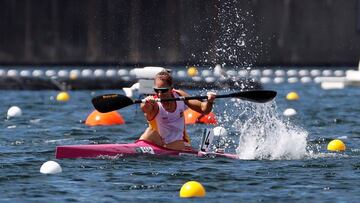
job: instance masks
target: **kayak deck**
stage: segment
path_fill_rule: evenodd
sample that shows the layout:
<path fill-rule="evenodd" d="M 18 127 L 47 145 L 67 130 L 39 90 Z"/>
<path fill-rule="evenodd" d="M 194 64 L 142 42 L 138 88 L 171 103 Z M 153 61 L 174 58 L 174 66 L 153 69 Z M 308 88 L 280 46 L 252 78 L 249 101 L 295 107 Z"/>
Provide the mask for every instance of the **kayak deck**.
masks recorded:
<path fill-rule="evenodd" d="M 71 145 L 57 146 L 55 155 L 56 159 L 61 159 L 68 158 L 72 159 L 77 158 L 97 158 L 103 156 L 115 157 L 118 156 L 130 156 L 143 155 L 166 156 L 180 156 L 189 155 L 201 157 L 206 156 L 217 156 L 235 159 L 239 157 L 235 154 L 221 153 L 205 152 L 194 150 L 173 150 L 165 148 L 143 140 L 139 140 L 133 143 L 123 144 L 104 144 L 82 145 Z"/>

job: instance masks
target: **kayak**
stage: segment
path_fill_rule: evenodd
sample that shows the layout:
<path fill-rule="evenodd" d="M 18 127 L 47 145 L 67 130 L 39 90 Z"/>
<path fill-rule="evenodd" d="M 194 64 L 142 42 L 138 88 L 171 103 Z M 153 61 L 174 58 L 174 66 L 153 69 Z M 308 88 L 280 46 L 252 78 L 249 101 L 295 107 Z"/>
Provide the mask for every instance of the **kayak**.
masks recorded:
<path fill-rule="evenodd" d="M 138 140 L 134 143 L 122 144 L 102 144 L 80 145 L 72 145 L 56 146 L 56 159 L 62 159 L 67 158 L 71 159 L 78 158 L 88 158 L 111 157 L 121 157 L 142 155 L 159 156 L 189 156 L 204 157 L 208 156 L 213 157 L 222 157 L 234 159 L 238 159 L 238 156 L 235 154 L 226 153 L 206 152 L 194 150 L 176 150 L 168 149 L 150 142 L 143 140 Z"/>

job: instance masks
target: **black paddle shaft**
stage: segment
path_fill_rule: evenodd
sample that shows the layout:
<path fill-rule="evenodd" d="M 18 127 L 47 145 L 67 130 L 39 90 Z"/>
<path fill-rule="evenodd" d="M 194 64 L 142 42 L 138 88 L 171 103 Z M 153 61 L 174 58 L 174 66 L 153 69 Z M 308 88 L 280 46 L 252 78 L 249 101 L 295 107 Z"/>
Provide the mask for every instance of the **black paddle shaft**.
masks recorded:
<path fill-rule="evenodd" d="M 263 90 L 252 90 L 254 91 L 249 91 L 239 92 L 227 94 L 220 95 L 216 95 L 216 98 L 226 98 L 230 97 L 237 98 L 254 102 L 263 103 L 267 102 L 271 100 L 276 96 L 276 92 L 275 91 Z M 175 101 L 184 100 L 182 101 L 189 100 L 204 100 L 208 98 L 208 96 L 190 96 L 188 97 L 169 98 L 167 99 L 158 99 L 155 101 L 160 102 Z M 140 103 L 144 102 L 144 100 L 135 100 L 134 103 Z"/>
<path fill-rule="evenodd" d="M 134 100 L 126 96 L 118 94 L 109 94 L 107 95 L 98 96 L 92 99 L 92 102 L 95 108 L 100 112 L 104 113 L 120 109 L 133 104 L 138 103 L 142 103 L 146 101 L 144 99 L 140 100 Z M 278 94 L 274 91 L 266 90 L 248 90 L 250 91 L 237 92 L 228 94 L 220 95 L 216 95 L 216 98 L 225 98 L 232 97 L 253 102 L 264 103 L 270 101 Z M 209 98 L 206 96 L 191 96 L 187 97 L 183 97 L 163 99 L 156 99 L 156 102 L 160 102 L 186 100 L 203 100 Z"/>

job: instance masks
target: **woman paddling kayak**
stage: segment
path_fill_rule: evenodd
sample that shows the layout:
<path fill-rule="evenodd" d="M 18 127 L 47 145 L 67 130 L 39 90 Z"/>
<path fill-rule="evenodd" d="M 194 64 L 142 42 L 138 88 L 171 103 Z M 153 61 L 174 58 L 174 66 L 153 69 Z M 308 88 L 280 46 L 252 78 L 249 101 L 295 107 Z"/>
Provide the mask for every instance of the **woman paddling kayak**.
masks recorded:
<path fill-rule="evenodd" d="M 179 150 L 184 150 L 191 147 L 190 144 L 190 139 L 187 133 L 186 134 L 184 112 L 188 107 L 193 110 L 203 114 L 211 113 L 216 94 L 212 92 L 207 92 L 207 101 L 202 102 L 198 100 L 175 101 L 159 102 L 155 102 L 156 98 L 164 99 L 181 97 L 185 96 L 189 96 L 189 94 L 181 90 L 175 90 L 172 85 L 172 77 L 170 73 L 166 71 L 162 71 L 155 75 L 154 82 L 154 90 L 156 94 L 153 96 L 149 96 L 145 98 L 146 102 L 141 104 L 141 108 L 148 122 L 149 126 L 138 140 L 145 140 L 170 149 Z"/>

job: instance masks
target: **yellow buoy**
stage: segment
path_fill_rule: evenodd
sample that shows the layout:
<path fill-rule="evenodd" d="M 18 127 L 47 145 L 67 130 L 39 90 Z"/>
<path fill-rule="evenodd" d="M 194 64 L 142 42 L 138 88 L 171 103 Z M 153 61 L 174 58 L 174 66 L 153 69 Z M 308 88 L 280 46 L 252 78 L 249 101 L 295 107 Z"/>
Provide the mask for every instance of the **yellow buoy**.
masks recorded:
<path fill-rule="evenodd" d="M 205 188 L 202 185 L 202 184 L 196 181 L 188 181 L 181 187 L 180 191 L 179 196 L 183 198 L 196 197 L 204 197 L 206 194 Z"/>
<path fill-rule="evenodd" d="M 187 71 L 187 73 L 189 77 L 193 77 L 197 75 L 198 73 L 198 71 L 196 67 L 192 66 L 193 67 L 189 67 Z"/>
<path fill-rule="evenodd" d="M 291 101 L 298 100 L 299 99 L 299 95 L 295 92 L 291 92 L 287 94 L 286 99 Z"/>
<path fill-rule="evenodd" d="M 70 98 L 69 94 L 66 92 L 61 92 L 57 95 L 56 100 L 58 101 L 65 102 L 69 100 Z"/>
<path fill-rule="evenodd" d="M 71 80 L 76 80 L 78 78 L 78 74 L 76 73 L 70 73 L 70 76 L 69 76 Z"/>
<path fill-rule="evenodd" d="M 327 150 L 332 151 L 345 151 L 346 147 L 344 143 L 340 140 L 339 139 L 335 139 L 335 140 L 330 141 L 327 147 Z"/>

